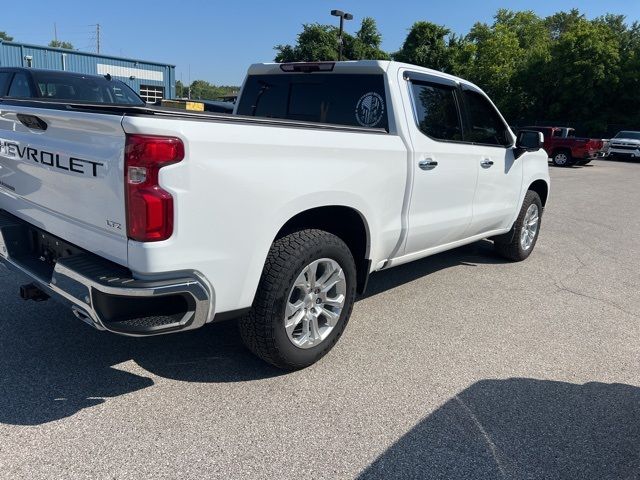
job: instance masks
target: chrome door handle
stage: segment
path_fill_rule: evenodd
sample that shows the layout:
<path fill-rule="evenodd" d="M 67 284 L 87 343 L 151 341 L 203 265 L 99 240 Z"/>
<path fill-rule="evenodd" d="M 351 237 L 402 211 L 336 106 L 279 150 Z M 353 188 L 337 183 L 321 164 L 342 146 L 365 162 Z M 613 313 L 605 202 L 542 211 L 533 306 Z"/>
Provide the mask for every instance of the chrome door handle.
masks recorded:
<path fill-rule="evenodd" d="M 438 162 L 430 158 L 428 158 L 420 161 L 418 165 L 420 169 L 425 170 L 431 170 L 435 168 L 438 164 Z"/>
<path fill-rule="evenodd" d="M 480 164 L 483 168 L 490 168 L 494 163 L 492 160 L 488 159 L 483 159 Z"/>

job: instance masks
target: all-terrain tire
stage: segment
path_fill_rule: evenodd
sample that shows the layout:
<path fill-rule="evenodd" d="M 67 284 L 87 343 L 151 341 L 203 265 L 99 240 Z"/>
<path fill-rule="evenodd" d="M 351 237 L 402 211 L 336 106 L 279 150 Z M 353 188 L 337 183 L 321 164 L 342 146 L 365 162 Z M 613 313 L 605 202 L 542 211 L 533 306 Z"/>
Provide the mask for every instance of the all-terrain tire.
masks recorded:
<path fill-rule="evenodd" d="M 521 261 L 526 259 L 532 253 L 538 238 L 540 230 L 543 209 L 541 199 L 536 191 L 528 190 L 525 196 L 521 210 L 511 230 L 507 233 L 494 238 L 494 246 L 498 254 L 511 261 Z M 525 249 L 521 240 L 526 217 L 531 205 L 536 205 L 538 214 L 537 229 L 529 247 Z"/>
<path fill-rule="evenodd" d="M 281 369 L 290 370 L 302 369 L 320 360 L 338 341 L 348 322 L 353 306 L 356 290 L 356 267 L 350 248 L 338 237 L 325 231 L 314 229 L 307 229 L 291 233 L 276 240 L 269 251 L 252 309 L 239 320 L 240 334 L 246 347 L 263 360 Z M 321 258 L 328 258 L 337 262 L 342 269 L 346 279 L 346 290 L 345 299 L 340 316 L 331 333 L 319 344 L 310 348 L 299 348 L 289 339 L 285 327 L 285 311 L 291 290 L 296 279 L 306 266 Z"/>

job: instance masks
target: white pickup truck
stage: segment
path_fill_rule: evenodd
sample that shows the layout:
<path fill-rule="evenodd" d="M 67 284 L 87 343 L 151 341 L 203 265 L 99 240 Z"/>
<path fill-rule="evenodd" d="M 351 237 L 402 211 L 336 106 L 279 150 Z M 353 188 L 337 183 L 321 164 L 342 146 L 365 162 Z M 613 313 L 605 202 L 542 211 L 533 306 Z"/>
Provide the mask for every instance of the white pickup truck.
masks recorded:
<path fill-rule="evenodd" d="M 234 115 L 193 113 L 126 105 L 97 105 L 11 98 L 0 99 L 0 260 L 31 278 L 21 289 L 22 298 L 40 300 L 53 296 L 69 304 L 75 316 L 99 329 L 136 337 L 195 329 L 211 322 L 238 317 L 242 337 L 249 349 L 268 362 L 285 369 L 303 368 L 317 361 L 335 345 L 347 325 L 357 292 L 364 292 L 370 272 L 382 270 L 489 237 L 501 255 L 515 261 L 526 259 L 536 245 L 542 213 L 550 191 L 547 159 L 539 132 L 520 131 L 517 139 L 488 97 L 474 84 L 442 73 L 397 62 L 362 61 L 253 65 L 248 72 Z"/>

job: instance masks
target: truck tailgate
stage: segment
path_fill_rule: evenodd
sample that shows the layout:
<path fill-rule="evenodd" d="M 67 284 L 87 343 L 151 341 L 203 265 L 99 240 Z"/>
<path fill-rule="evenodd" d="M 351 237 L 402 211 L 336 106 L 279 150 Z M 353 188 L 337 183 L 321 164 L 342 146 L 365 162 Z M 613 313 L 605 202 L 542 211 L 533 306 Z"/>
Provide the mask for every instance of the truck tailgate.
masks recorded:
<path fill-rule="evenodd" d="M 0 104 L 0 209 L 5 210 L 71 243 L 124 265 L 127 259 L 127 244 L 124 191 L 124 155 L 125 135 L 121 125 L 122 115 Z"/>

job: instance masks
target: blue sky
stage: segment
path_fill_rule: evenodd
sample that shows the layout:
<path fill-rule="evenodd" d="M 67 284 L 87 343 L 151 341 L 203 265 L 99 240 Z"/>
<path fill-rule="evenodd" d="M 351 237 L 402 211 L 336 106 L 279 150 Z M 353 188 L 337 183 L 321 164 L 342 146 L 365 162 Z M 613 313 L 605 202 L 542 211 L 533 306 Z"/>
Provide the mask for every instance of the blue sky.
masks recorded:
<path fill-rule="evenodd" d="M 321 22 L 328 23 L 335 21 L 328 13 L 336 7 L 354 14 L 354 20 L 347 23 L 347 31 L 355 32 L 362 17 L 371 16 L 376 19 L 384 38 L 383 47 L 390 52 L 398 49 L 413 21 L 426 20 L 445 25 L 457 33 L 465 34 L 476 21 L 489 21 L 499 7 L 521 10 L 532 9 L 542 16 L 577 7 L 591 18 L 608 12 L 626 15 L 629 21 L 640 20 L 640 2 L 636 0 L 585 0 L 581 1 L 551 0 L 519 1 L 490 0 L 478 1 L 449 0 L 443 3 L 424 0 L 310 0 L 250 1 L 236 0 L 214 1 L 133 1 L 111 0 L 107 2 L 66 1 L 35 0 L 28 2 L 11 1 L 11 8 L 3 7 L 0 19 L 0 31 L 6 31 L 18 41 L 45 45 L 52 39 L 55 21 L 59 39 L 71 41 L 77 49 L 92 51 L 95 47 L 95 23 L 101 23 L 102 52 L 111 54 L 172 63 L 177 66 L 177 78 L 185 81 L 199 79 L 204 79 L 217 84 L 241 84 L 247 65 L 257 62 L 272 61 L 274 56 L 273 46 L 280 43 L 293 43 L 303 23 Z"/>

